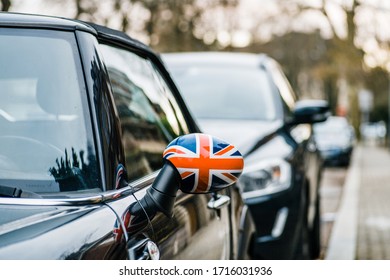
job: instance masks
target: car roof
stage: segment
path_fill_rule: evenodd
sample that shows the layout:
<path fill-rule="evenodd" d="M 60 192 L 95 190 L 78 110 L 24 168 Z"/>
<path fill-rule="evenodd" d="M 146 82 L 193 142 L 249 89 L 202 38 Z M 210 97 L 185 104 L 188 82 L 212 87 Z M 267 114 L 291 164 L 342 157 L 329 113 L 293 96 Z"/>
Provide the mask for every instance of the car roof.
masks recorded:
<path fill-rule="evenodd" d="M 231 66 L 233 65 L 251 67 L 259 67 L 259 65 L 263 65 L 267 60 L 271 60 L 272 59 L 265 54 L 244 53 L 240 52 L 184 52 L 180 53 L 166 53 L 162 54 L 163 60 L 170 64 L 175 66 L 184 65 L 217 65 L 222 66 L 227 65 Z"/>
<path fill-rule="evenodd" d="M 91 32 L 92 33 L 96 33 L 92 28 L 85 24 L 79 21 L 58 17 L 42 15 L 27 14 L 19 13 L 4 12 L 0 12 L 0 27 L 23 27 L 36 28 L 55 29 L 70 30 L 74 30 L 78 29 Z"/>
<path fill-rule="evenodd" d="M 100 38 L 114 40 L 141 48 L 151 53 L 153 53 L 149 47 L 142 43 L 130 37 L 123 32 L 116 30 L 90 22 L 54 16 L 19 13 L 4 12 L 0 12 L 0 27 L 29 28 L 61 30 L 65 30 L 72 31 L 79 30 L 91 33 Z"/>

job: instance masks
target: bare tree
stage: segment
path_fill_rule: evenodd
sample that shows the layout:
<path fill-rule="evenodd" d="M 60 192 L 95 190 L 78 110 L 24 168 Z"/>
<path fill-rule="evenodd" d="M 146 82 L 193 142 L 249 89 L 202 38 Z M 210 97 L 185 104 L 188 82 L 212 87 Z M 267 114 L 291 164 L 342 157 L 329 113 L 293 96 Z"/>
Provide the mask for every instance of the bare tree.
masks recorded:
<path fill-rule="evenodd" d="M 11 6 L 11 0 L 1 0 L 1 11 L 9 11 L 9 10 Z"/>
<path fill-rule="evenodd" d="M 315 75 L 323 81 L 325 91 L 329 98 L 334 102 L 342 92 L 342 88 L 337 87 L 341 80 L 346 87 L 349 100 L 349 109 L 348 113 L 357 128 L 359 123 L 359 111 L 357 107 L 357 93 L 360 88 L 376 85 L 375 79 L 384 79 L 381 75 L 371 73 L 375 70 L 379 74 L 378 69 L 372 69 L 366 64 L 367 58 L 371 56 L 371 61 L 375 60 L 375 51 L 367 49 L 365 44 L 369 39 L 372 47 L 373 43 L 382 55 L 377 58 L 377 65 L 384 67 L 390 65 L 390 54 L 387 61 L 383 60 L 384 52 L 390 53 L 390 36 L 383 35 L 383 21 L 378 20 L 379 14 L 384 18 L 389 18 L 390 10 L 385 8 L 384 2 L 378 2 L 375 6 L 368 1 L 362 0 L 341 1 L 331 0 L 312 1 L 294 0 L 288 1 L 278 0 L 278 6 L 284 17 L 289 19 L 289 25 L 292 29 L 295 22 L 302 21 L 302 17 L 309 12 L 316 15 L 318 20 L 326 23 L 332 37 L 326 39 L 326 51 L 323 58 L 318 64 L 312 65 L 310 69 L 299 68 L 299 63 L 292 65 L 284 65 L 292 75 L 296 76 L 305 70 L 313 79 Z M 370 22 L 362 22 L 368 15 L 372 18 Z M 284 47 L 284 52 L 288 53 L 291 49 L 289 45 Z M 384 100 L 384 96 L 377 96 L 378 100 Z M 279 18 L 275 17 L 273 22 L 278 22 Z M 381 95 L 387 95 L 383 89 Z M 286 30 L 286 32 L 290 32 L 294 29 Z M 335 12 L 339 15 L 336 19 Z M 299 49 L 294 50 L 297 54 Z"/>
<path fill-rule="evenodd" d="M 366 1 L 362 0 L 339 1 L 335 0 L 308 1 L 302 0 L 277 0 L 273 2 L 279 13 L 275 12 L 263 17 L 254 28 L 254 34 L 261 34 L 260 30 L 265 27 L 274 34 L 269 43 L 266 44 L 258 37 L 255 50 L 252 45 L 252 51 L 265 51 L 279 60 L 297 92 L 310 92 L 312 88 L 307 88 L 308 85 L 315 84 L 317 89 L 322 90 L 332 106 L 334 113 L 348 113 L 357 129 L 360 119 L 357 104 L 357 91 L 364 86 L 368 68 L 365 62 L 366 53 L 363 40 L 368 36 L 375 37 L 367 27 L 361 23 L 361 12 L 366 10 L 369 6 Z M 346 105 L 338 102 L 345 100 L 346 95 L 350 103 Z M 308 17 L 309 21 L 302 24 Z"/>
<path fill-rule="evenodd" d="M 206 33 L 211 34 L 216 38 L 219 31 L 217 26 L 215 17 L 209 16 L 215 11 L 219 11 L 223 10 L 226 14 L 223 21 L 225 24 L 236 20 L 232 15 L 234 7 L 239 4 L 239 0 L 210 0 L 206 1 L 202 0 L 109 0 L 105 1 L 93 0 L 75 0 L 67 2 L 67 8 L 73 11 L 73 18 L 82 20 L 91 21 L 121 30 L 132 35 L 140 36 L 142 41 L 146 42 L 158 51 L 177 51 L 204 50 L 216 48 L 216 41 L 211 42 L 204 39 Z M 65 3 L 61 0 L 45 0 L 53 6 L 62 7 Z M 209 17 L 204 17 L 206 13 Z"/>
<path fill-rule="evenodd" d="M 233 7 L 238 4 L 238 0 L 211 0 L 207 1 L 191 0 L 161 0 L 157 1 L 149 0 L 133 0 L 133 4 L 139 4 L 148 12 L 149 16 L 145 21 L 144 30 L 150 39 L 150 45 L 159 51 L 177 51 L 206 50 L 214 47 L 211 45 L 207 45 L 203 40 L 204 34 L 208 32 L 218 33 L 216 24 L 211 19 L 203 17 L 206 13 L 217 8 L 221 8 Z"/>
<path fill-rule="evenodd" d="M 94 20 L 95 19 L 95 15 L 98 11 L 98 3 L 100 2 L 93 0 L 74 0 L 74 2 L 76 9 L 76 13 L 74 17 L 76 19 L 90 20 Z"/>

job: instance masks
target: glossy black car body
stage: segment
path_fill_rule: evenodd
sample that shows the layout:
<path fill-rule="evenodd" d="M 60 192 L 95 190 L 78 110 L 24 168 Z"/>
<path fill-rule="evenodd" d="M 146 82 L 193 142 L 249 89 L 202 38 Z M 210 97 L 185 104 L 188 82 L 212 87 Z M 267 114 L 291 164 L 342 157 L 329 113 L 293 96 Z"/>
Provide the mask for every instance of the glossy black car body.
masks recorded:
<path fill-rule="evenodd" d="M 312 134 L 312 123 L 325 120 L 328 113 L 328 107 L 325 101 L 316 100 L 298 101 L 287 80 L 276 61 L 265 55 L 230 53 L 168 53 L 163 55 L 163 59 L 180 89 L 184 98 L 193 112 L 202 130 L 227 140 L 239 147 L 245 159 L 245 169 L 239 181 L 243 196 L 255 221 L 257 233 L 253 243 L 253 254 L 255 258 L 268 259 L 293 259 L 318 258 L 320 249 L 320 207 L 319 184 L 321 176 L 321 161 Z M 214 105 L 218 99 L 220 108 L 225 109 L 217 111 Z"/>
<path fill-rule="evenodd" d="M 189 194 L 178 191 L 172 217 L 148 207 L 152 204 L 142 204 L 163 165 L 162 153 L 168 143 L 177 136 L 199 131 L 160 60 L 149 48 L 120 32 L 89 23 L 53 17 L 0 13 L 0 97 L 4 105 L 0 105 L 1 140 L 0 157 L 0 259 L 145 259 L 159 257 L 163 259 L 227 259 L 246 258 L 251 226 L 251 219 L 236 188 L 229 188 L 219 194 L 230 202 L 218 207 L 208 204 L 210 200 L 219 198 L 212 194 Z"/>

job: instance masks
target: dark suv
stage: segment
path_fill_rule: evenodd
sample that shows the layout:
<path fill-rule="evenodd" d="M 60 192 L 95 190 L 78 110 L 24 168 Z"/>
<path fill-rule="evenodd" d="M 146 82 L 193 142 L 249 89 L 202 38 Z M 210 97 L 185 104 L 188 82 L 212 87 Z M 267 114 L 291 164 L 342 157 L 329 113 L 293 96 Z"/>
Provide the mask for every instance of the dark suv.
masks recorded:
<path fill-rule="evenodd" d="M 238 152 L 228 154 L 222 150 L 228 147 L 230 151 L 235 151 L 234 147 L 213 137 L 197 133 L 198 129 L 160 60 L 149 48 L 120 32 L 90 23 L 45 16 L 0 13 L 0 231 L 0 259 L 237 259 L 248 258 L 247 249 L 252 230 L 251 219 L 243 204 L 236 187 L 227 188 L 237 179 L 240 167 L 234 168 L 227 178 L 212 178 L 206 182 L 200 182 L 209 166 L 193 162 L 173 159 L 187 153 L 195 154 L 205 147 L 197 139 L 207 139 L 207 151 L 229 160 L 233 157 L 238 164 L 240 156 Z M 193 168 L 191 174 L 184 168 Z"/>
<path fill-rule="evenodd" d="M 320 251 L 320 201 L 319 186 L 322 162 L 313 137 L 312 124 L 326 120 L 329 113 L 327 102 L 322 100 L 298 100 L 288 81 L 277 62 L 266 54 L 197 52 L 199 53 L 179 53 L 162 55 L 165 61 L 202 130 L 227 140 L 239 147 L 245 159 L 245 167 L 239 182 L 245 200 L 255 221 L 257 231 L 253 244 L 253 257 L 264 259 L 297 259 L 318 258 Z"/>

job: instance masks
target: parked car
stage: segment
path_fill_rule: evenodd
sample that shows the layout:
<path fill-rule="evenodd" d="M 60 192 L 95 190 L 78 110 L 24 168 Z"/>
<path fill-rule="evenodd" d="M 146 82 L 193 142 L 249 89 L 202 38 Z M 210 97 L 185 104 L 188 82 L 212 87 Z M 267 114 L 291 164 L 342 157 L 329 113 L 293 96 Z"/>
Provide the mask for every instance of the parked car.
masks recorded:
<path fill-rule="evenodd" d="M 312 134 L 311 124 L 325 120 L 329 112 L 327 102 L 320 100 L 298 101 L 286 78 L 277 62 L 268 56 L 255 54 L 212 52 L 208 53 L 169 53 L 161 55 L 202 130 L 227 140 L 239 147 L 245 159 L 244 171 L 239 181 L 239 185 L 256 225 L 256 236 L 253 242 L 252 253 L 255 258 L 268 259 L 295 259 L 318 258 L 320 250 L 320 207 L 319 184 L 321 173 L 320 158 Z"/>
<path fill-rule="evenodd" d="M 354 130 L 352 126 L 345 117 L 337 116 L 330 116 L 326 122 L 315 124 L 314 129 L 316 142 L 319 149 L 325 165 L 337 165 L 348 166 L 350 162 L 352 152 L 354 147 L 355 141 L 355 135 Z"/>
<path fill-rule="evenodd" d="M 387 133 L 386 123 L 384 121 L 381 121 L 377 122 L 365 122 L 360 125 L 360 132 L 363 140 L 365 144 L 384 145 L 386 141 L 386 137 Z"/>
<path fill-rule="evenodd" d="M 0 148 L 0 259 L 248 259 L 248 247 L 253 231 L 250 215 L 240 196 L 237 187 L 228 188 L 239 176 L 244 161 L 235 147 L 210 135 L 201 134 L 161 61 L 152 50 L 121 32 L 90 23 L 54 17 L 5 13 L 0 13 Z M 210 158 L 218 160 L 217 166 Z M 198 161 L 201 154 L 203 162 Z"/>

